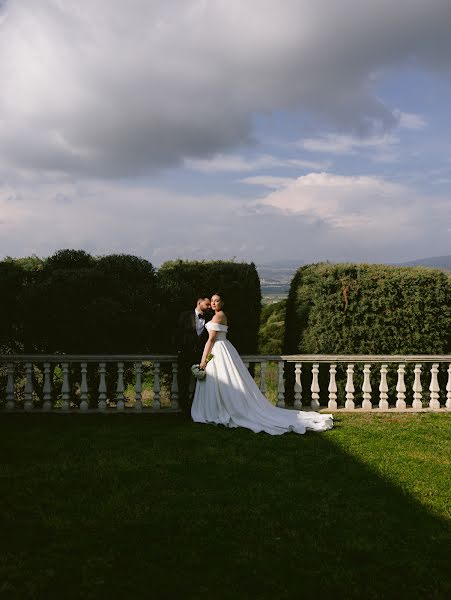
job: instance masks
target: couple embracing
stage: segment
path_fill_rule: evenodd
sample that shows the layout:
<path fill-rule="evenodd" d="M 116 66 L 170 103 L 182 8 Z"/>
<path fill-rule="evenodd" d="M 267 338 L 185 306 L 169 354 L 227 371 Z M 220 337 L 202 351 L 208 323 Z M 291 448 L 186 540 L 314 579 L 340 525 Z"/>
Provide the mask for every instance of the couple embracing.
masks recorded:
<path fill-rule="evenodd" d="M 178 379 L 180 404 L 184 413 L 191 416 L 193 421 L 201 423 L 220 424 L 229 428 L 244 427 L 257 433 L 263 431 L 275 436 L 291 431 L 302 434 L 308 430 L 317 431 L 324 431 L 333 427 L 333 415 L 294 410 L 276 407 L 263 395 L 232 343 L 227 339 L 228 325 L 227 314 L 224 310 L 225 300 L 222 293 L 216 293 L 211 297 L 198 296 L 195 309 L 183 312 L 179 317 L 176 340 L 179 367 Z M 197 363 L 206 371 L 205 379 L 193 381 L 191 366 Z M 214 355 L 211 360 L 207 360 L 210 355 Z"/>

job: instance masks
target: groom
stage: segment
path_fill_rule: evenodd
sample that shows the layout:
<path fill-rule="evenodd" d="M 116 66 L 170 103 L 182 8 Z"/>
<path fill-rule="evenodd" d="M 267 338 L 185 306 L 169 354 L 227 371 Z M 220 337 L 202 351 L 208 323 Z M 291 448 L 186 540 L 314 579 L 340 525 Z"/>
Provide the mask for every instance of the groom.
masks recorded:
<path fill-rule="evenodd" d="M 212 315 L 210 311 L 210 299 L 206 296 L 199 295 L 194 309 L 182 312 L 179 317 L 177 326 L 176 339 L 176 346 L 178 361 L 178 381 L 180 406 L 183 412 L 186 416 L 190 416 L 191 411 L 192 395 L 194 388 L 194 379 L 191 373 L 191 366 L 201 361 L 203 350 L 209 336 L 208 331 L 205 327 L 206 322 L 210 320 Z"/>

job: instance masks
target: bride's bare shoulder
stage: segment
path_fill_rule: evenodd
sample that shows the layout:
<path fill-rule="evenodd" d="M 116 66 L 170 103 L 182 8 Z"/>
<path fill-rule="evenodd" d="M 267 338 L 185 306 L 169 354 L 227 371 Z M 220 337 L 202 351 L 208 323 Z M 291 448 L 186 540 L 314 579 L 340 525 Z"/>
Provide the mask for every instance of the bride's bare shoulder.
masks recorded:
<path fill-rule="evenodd" d="M 223 311 L 219 311 L 213 316 L 212 321 L 214 322 L 223 325 L 227 325 L 227 318 L 224 312 Z"/>

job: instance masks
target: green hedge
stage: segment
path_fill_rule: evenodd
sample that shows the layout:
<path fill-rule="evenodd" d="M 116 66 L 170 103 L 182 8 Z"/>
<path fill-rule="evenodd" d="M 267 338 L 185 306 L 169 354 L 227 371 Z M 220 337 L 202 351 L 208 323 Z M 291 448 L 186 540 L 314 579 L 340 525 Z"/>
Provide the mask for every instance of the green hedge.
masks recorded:
<path fill-rule="evenodd" d="M 383 265 L 361 264 L 339 264 L 320 263 L 301 267 L 292 279 L 287 304 L 285 350 L 290 353 L 328 353 L 415 354 L 419 353 L 430 354 L 446 352 L 450 347 L 450 329 L 451 287 L 449 275 L 439 270 L 419 267 L 390 267 Z"/>
<path fill-rule="evenodd" d="M 287 304 L 284 351 L 289 354 L 433 354 L 450 352 L 451 347 L 450 327 L 451 321 L 451 279 L 444 271 L 421 267 L 393 267 L 369 264 L 340 264 L 318 263 L 301 267 L 296 273 L 291 283 Z M 357 372 L 356 389 L 361 385 L 361 373 Z M 389 376 L 389 383 L 393 384 L 394 375 L 392 367 Z M 292 380 L 289 376 L 287 385 L 291 394 Z M 410 386 L 412 376 L 410 372 L 405 381 Z M 343 374 L 340 368 L 337 379 L 342 382 Z M 322 368 L 323 384 L 327 376 Z"/>
<path fill-rule="evenodd" d="M 143 259 L 128 255 L 112 255 L 94 258 L 82 250 L 62 250 L 45 260 L 42 267 L 25 282 L 20 298 L 20 320 L 23 329 L 21 343 L 25 352 L 106 353 L 124 353 L 152 351 L 155 341 L 154 319 L 159 310 L 160 299 L 156 283 L 156 274 L 151 264 Z"/>
<path fill-rule="evenodd" d="M 167 310 L 163 325 L 169 349 L 173 349 L 173 341 L 178 314 L 184 310 L 194 309 L 198 294 L 211 297 L 216 291 L 222 293 L 225 301 L 224 309 L 228 316 L 229 332 L 228 337 L 240 353 L 245 354 L 256 353 L 258 348 L 258 338 L 261 304 L 261 293 L 259 277 L 254 263 L 239 263 L 232 261 L 188 261 L 178 260 L 165 262 L 158 271 L 159 288 L 166 299 Z"/>
<path fill-rule="evenodd" d="M 21 291 L 23 285 L 24 273 L 21 267 L 12 262 L 5 262 L 0 262 L 0 286 L 1 290 L 0 299 L 0 313 L 2 316 L 0 319 L 0 353 L 4 353 L 20 351 L 20 347 L 17 342 L 20 336 L 19 325 L 20 319 L 19 317 L 18 304 Z"/>

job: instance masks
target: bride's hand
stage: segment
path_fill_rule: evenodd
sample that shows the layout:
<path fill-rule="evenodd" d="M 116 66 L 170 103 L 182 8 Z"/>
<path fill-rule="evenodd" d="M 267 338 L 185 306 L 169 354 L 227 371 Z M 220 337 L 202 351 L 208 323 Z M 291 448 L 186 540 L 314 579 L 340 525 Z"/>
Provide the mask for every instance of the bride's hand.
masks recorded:
<path fill-rule="evenodd" d="M 199 366 L 200 366 L 201 369 L 205 369 L 207 364 L 206 361 L 202 361 Z"/>

